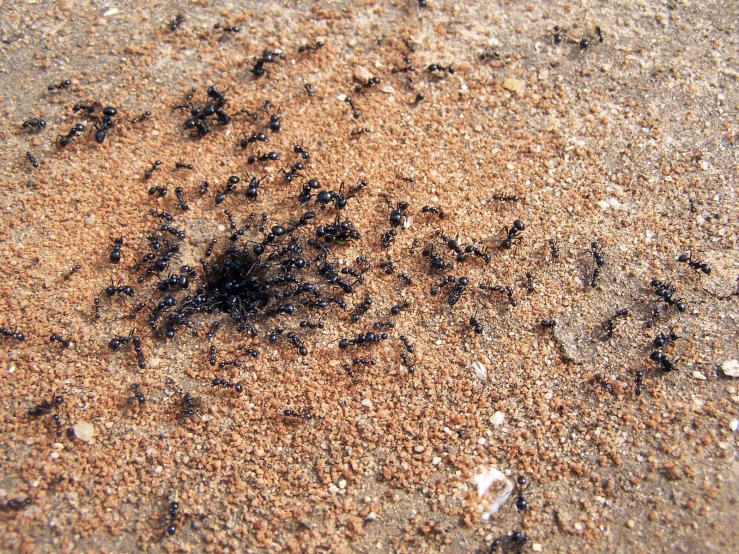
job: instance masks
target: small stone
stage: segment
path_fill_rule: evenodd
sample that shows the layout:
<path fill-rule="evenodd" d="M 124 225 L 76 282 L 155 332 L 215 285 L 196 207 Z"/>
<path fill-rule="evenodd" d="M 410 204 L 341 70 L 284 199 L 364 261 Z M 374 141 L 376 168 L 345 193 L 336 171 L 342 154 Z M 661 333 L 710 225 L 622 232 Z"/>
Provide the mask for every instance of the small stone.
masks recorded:
<path fill-rule="evenodd" d="M 55 451 L 49 454 L 50 459 L 58 459 L 59 457 L 59 453 Z"/>
<path fill-rule="evenodd" d="M 110 8 L 103 12 L 103 17 L 108 17 L 119 14 L 119 9 L 114 7 L 115 8 Z"/>
<path fill-rule="evenodd" d="M 89 214 L 84 220 L 84 224 L 86 225 L 90 225 L 94 224 L 96 220 L 96 216 L 93 214 Z"/>
<path fill-rule="evenodd" d="M 367 515 L 366 520 L 369 521 L 375 521 L 377 517 L 377 515 L 375 512 L 371 512 Z"/>
<path fill-rule="evenodd" d="M 418 445 L 414 446 L 414 452 L 419 454 L 424 452 L 425 451 L 425 447 L 422 445 Z"/>
<path fill-rule="evenodd" d="M 329 492 L 333 494 L 337 494 L 338 493 L 340 489 L 335 485 L 334 484 L 330 484 L 328 488 Z"/>
<path fill-rule="evenodd" d="M 503 424 L 505 419 L 505 417 L 504 413 L 500 411 L 496 411 L 490 418 L 490 423 L 495 426 L 499 426 Z"/>
<path fill-rule="evenodd" d="M 584 530 L 584 526 L 581 523 L 577 522 L 573 524 L 573 526 L 576 531 L 582 531 Z"/>
<path fill-rule="evenodd" d="M 8 373 L 14 373 L 16 368 L 15 362 L 13 362 L 11 361 L 8 366 Z"/>
<path fill-rule="evenodd" d="M 435 466 L 439 466 L 442 460 L 440 457 L 437 456 L 432 459 L 432 465 Z"/>
<path fill-rule="evenodd" d="M 525 86 L 525 82 L 521 80 L 513 78 L 508 78 L 503 81 L 502 85 L 504 89 L 508 90 L 515 93 L 522 91 Z"/>
<path fill-rule="evenodd" d="M 361 402 L 362 405 L 367 408 L 371 408 L 372 407 L 372 403 L 370 399 L 366 398 L 368 399 L 363 399 Z"/>
<path fill-rule="evenodd" d="M 373 78 L 373 74 L 369 70 L 362 66 L 355 66 L 353 72 L 353 76 L 359 83 L 365 84 L 369 82 Z"/>
<path fill-rule="evenodd" d="M 345 94 L 340 94 L 336 97 L 339 102 L 345 102 L 345 101 L 347 97 Z"/>
<path fill-rule="evenodd" d="M 535 552 L 542 552 L 543 550 L 543 546 L 539 543 L 533 543 L 532 546 L 532 551 Z"/>
<path fill-rule="evenodd" d="M 692 374 L 693 378 L 700 380 L 707 380 L 707 379 L 706 375 L 699 371 L 693 371 Z"/>
<path fill-rule="evenodd" d="M 391 94 L 395 92 L 394 88 L 392 86 L 388 85 L 384 86 L 380 89 L 383 93 Z"/>
<path fill-rule="evenodd" d="M 631 529 L 633 529 L 635 526 L 635 522 L 633 519 L 629 519 L 626 523 L 626 526 Z"/>
<path fill-rule="evenodd" d="M 57 443 L 59 442 L 51 444 L 52 448 L 59 450 L 64 449 L 64 444 L 62 443 Z"/>
<path fill-rule="evenodd" d="M 94 427 L 90 423 L 86 422 L 81 422 L 74 425 L 73 428 L 74 433 L 77 438 L 85 442 L 89 442 L 93 438 L 94 434 Z"/>
<path fill-rule="evenodd" d="M 739 419 L 734 419 L 730 421 L 730 429 L 734 432 L 736 432 L 739 428 Z"/>
<path fill-rule="evenodd" d="M 338 487 L 341 489 L 345 489 L 346 487 L 346 480 L 340 480 L 338 483 Z"/>
<path fill-rule="evenodd" d="M 721 367 L 722 371 L 726 376 L 733 377 L 739 377 L 739 360 L 734 359 L 732 360 L 728 360 L 722 363 Z"/>

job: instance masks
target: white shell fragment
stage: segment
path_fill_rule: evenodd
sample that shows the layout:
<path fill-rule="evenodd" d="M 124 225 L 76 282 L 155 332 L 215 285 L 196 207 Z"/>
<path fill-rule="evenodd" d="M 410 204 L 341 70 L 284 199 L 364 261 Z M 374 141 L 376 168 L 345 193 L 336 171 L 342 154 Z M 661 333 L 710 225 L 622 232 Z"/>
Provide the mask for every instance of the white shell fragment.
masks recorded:
<path fill-rule="evenodd" d="M 493 467 L 479 466 L 474 469 L 474 481 L 478 489 L 478 497 L 483 500 L 480 502 L 479 509 L 482 513 L 482 517 L 483 521 L 487 521 L 492 515 L 496 513 L 509 497 L 513 489 L 513 485 L 502 472 Z"/>
<path fill-rule="evenodd" d="M 728 360 L 722 363 L 721 367 L 722 371 L 726 376 L 735 377 L 739 377 L 739 360 L 733 359 L 735 360 Z"/>
<path fill-rule="evenodd" d="M 487 380 L 487 368 L 483 364 L 478 361 L 476 361 L 471 364 L 477 378 L 481 380 Z"/>
<path fill-rule="evenodd" d="M 85 442 L 89 442 L 93 438 L 94 434 L 94 427 L 90 423 L 86 422 L 81 422 L 74 425 L 73 429 L 75 437 Z"/>
<path fill-rule="evenodd" d="M 505 419 L 505 417 L 504 413 L 500 411 L 496 411 L 490 418 L 490 423 L 495 426 L 499 426 L 503 424 Z"/>

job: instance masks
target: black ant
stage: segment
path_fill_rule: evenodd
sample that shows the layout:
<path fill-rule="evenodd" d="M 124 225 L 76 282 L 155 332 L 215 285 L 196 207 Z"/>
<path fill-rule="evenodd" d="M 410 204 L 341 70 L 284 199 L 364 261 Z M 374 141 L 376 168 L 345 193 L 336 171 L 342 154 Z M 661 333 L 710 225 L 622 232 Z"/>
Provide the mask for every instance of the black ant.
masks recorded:
<path fill-rule="evenodd" d="M 364 83 L 359 83 L 355 85 L 354 92 L 359 93 L 365 89 L 369 89 L 380 83 L 381 81 L 379 77 L 372 77 Z"/>
<path fill-rule="evenodd" d="M 356 107 L 352 98 L 347 96 L 344 100 L 345 103 L 349 104 L 353 111 L 353 116 L 356 120 L 360 117 L 360 113 Z"/>
<path fill-rule="evenodd" d="M 136 124 L 151 117 L 152 113 L 151 111 L 144 111 L 140 116 L 132 118 L 131 121 L 132 124 Z"/>
<path fill-rule="evenodd" d="M 25 155 L 28 160 L 34 168 L 38 168 L 39 164 L 37 160 L 33 154 L 29 151 L 27 151 Z"/>
<path fill-rule="evenodd" d="M 0 503 L 0 511 L 19 511 L 24 509 L 32 503 L 32 497 L 28 497 L 22 500 L 18 499 L 12 499 L 4 503 Z"/>
<path fill-rule="evenodd" d="M 675 342 L 680 338 L 674 331 L 674 327 L 672 327 L 666 335 L 660 331 L 657 335 L 653 340 L 652 343 L 655 348 L 661 348 L 670 342 Z"/>
<path fill-rule="evenodd" d="M 364 127 L 366 128 L 361 128 L 353 130 L 350 132 L 350 136 L 355 137 L 364 134 L 371 133 L 371 129 Z"/>
<path fill-rule="evenodd" d="M 170 31 L 172 32 L 176 32 L 181 24 L 183 23 L 185 18 L 182 14 L 178 14 L 174 20 L 170 22 L 169 27 Z"/>
<path fill-rule="evenodd" d="M 158 187 L 150 187 L 148 191 L 149 196 L 152 196 L 156 198 L 163 198 L 167 196 L 168 190 L 166 187 L 160 187 L 156 186 Z"/>
<path fill-rule="evenodd" d="M 414 345 L 412 345 L 407 337 L 403 335 L 402 334 L 399 338 L 404 345 L 406 349 L 409 353 L 414 353 L 414 349 L 415 351 Z"/>
<path fill-rule="evenodd" d="M 174 535 L 176 531 L 176 528 L 174 524 L 178 513 L 179 507 L 179 503 L 176 501 L 171 501 L 169 508 L 169 524 L 166 529 L 167 534 Z"/>
<path fill-rule="evenodd" d="M 183 169 L 192 170 L 195 168 L 192 164 L 180 162 L 176 162 L 175 165 L 175 169 Z"/>
<path fill-rule="evenodd" d="M 520 202 L 520 198 L 516 195 L 504 195 L 495 193 L 493 196 L 493 200 L 500 202 L 507 203 L 516 203 Z"/>
<path fill-rule="evenodd" d="M 162 163 L 160 160 L 156 160 L 152 165 L 150 169 L 147 170 L 144 174 L 144 178 L 148 180 L 152 177 L 153 173 L 159 169 Z"/>
<path fill-rule="evenodd" d="M 606 334 L 607 338 L 613 338 L 617 320 L 626 318 L 631 312 L 630 308 L 626 308 L 620 309 L 612 316 L 601 325 Z"/>
<path fill-rule="evenodd" d="M 117 336 L 110 340 L 108 344 L 109 348 L 114 351 L 119 350 L 123 346 L 128 344 L 132 342 L 135 336 L 133 329 L 128 336 Z"/>
<path fill-rule="evenodd" d="M 403 302 L 402 304 L 399 304 L 392 306 L 390 311 L 392 315 L 398 315 L 401 311 L 409 308 L 411 303 L 407 302 Z"/>
<path fill-rule="evenodd" d="M 672 298 L 677 288 L 673 285 L 659 280 L 651 280 L 650 285 L 655 288 L 654 294 L 664 300 L 670 307 L 674 307 L 679 312 L 685 312 L 687 309 L 687 305 L 683 298 Z"/>
<path fill-rule="evenodd" d="M 560 253 L 558 243 L 556 239 L 549 239 L 550 257 L 555 260 L 560 258 Z"/>
<path fill-rule="evenodd" d="M 281 121 L 277 114 L 271 114 L 270 116 L 269 127 L 272 132 L 280 132 L 281 128 Z"/>
<path fill-rule="evenodd" d="M 199 401 L 189 393 L 184 393 L 182 400 L 182 406 L 181 410 L 177 414 L 179 418 L 193 417 L 196 413 Z"/>
<path fill-rule="evenodd" d="M 414 365 L 410 363 L 407 354 L 403 352 L 400 355 L 402 361 L 404 366 L 408 369 L 409 374 L 413 374 L 415 370 Z"/>
<path fill-rule="evenodd" d="M 238 393 L 243 393 L 243 385 L 239 383 L 233 383 L 229 381 L 224 379 L 217 378 L 212 381 L 212 386 L 215 387 L 232 388 Z"/>
<path fill-rule="evenodd" d="M 516 507 L 519 512 L 527 510 L 529 507 L 527 502 L 524 497 L 524 492 L 530 485 L 527 480 L 523 475 L 519 475 L 516 480 L 516 492 L 517 496 L 516 503 Z"/>
<path fill-rule="evenodd" d="M 602 268 L 606 264 L 602 254 L 602 247 L 598 241 L 592 241 L 591 244 L 591 253 L 595 262 L 596 266 L 593 271 L 590 282 L 591 288 L 596 288 L 598 281 Z"/>
<path fill-rule="evenodd" d="M 508 551 L 512 551 L 513 548 L 517 547 L 516 552 L 517 554 L 521 554 L 523 553 L 527 543 L 531 542 L 531 539 L 523 533 L 519 531 L 514 531 L 502 538 L 497 538 L 492 541 L 489 552 L 491 554 L 496 553 L 499 548 L 501 552 Z"/>
<path fill-rule="evenodd" d="M 564 41 L 563 31 L 559 26 L 555 26 L 553 30 L 553 40 L 554 44 L 560 44 Z"/>
<path fill-rule="evenodd" d="M 649 356 L 650 360 L 654 361 L 660 364 L 662 370 L 666 372 L 671 371 L 675 369 L 675 363 L 668 359 L 662 351 L 660 350 L 651 352 Z"/>
<path fill-rule="evenodd" d="M 455 68 L 451 65 L 445 68 L 443 65 L 436 63 L 428 65 L 426 71 L 430 73 L 439 72 L 448 72 L 450 75 L 455 73 Z"/>
<path fill-rule="evenodd" d="M 484 283 L 480 285 L 481 289 L 506 295 L 509 302 L 512 307 L 517 307 L 517 300 L 513 297 L 514 291 L 513 287 L 509 286 L 504 286 L 500 285 L 492 286 Z"/>
<path fill-rule="evenodd" d="M 696 271 L 702 272 L 707 275 L 711 275 L 711 268 L 709 264 L 693 259 L 692 251 L 687 254 L 681 254 L 677 259 L 678 262 L 682 262 L 687 264 L 691 268 Z"/>
<path fill-rule="evenodd" d="M 176 197 L 178 201 L 178 207 L 183 211 L 189 210 L 189 206 L 186 202 L 184 198 L 183 191 L 183 187 L 176 187 L 175 192 Z"/>
<path fill-rule="evenodd" d="M 604 36 L 603 36 L 601 28 L 598 26 L 596 26 L 595 31 L 598 37 L 600 43 L 603 43 L 604 41 Z"/>
<path fill-rule="evenodd" d="M 525 224 L 520 220 L 515 220 L 512 226 L 508 229 L 504 229 L 507 235 L 507 238 L 500 242 L 500 247 L 504 249 L 511 249 L 515 241 L 520 240 L 519 233 L 525 230 Z"/>
<path fill-rule="evenodd" d="M 67 135 L 58 135 L 57 140 L 58 144 L 62 147 L 64 147 L 71 143 L 73 138 L 79 136 L 86 130 L 86 126 L 80 123 L 71 128 Z"/>
<path fill-rule="evenodd" d="M 12 331 L 4 327 L 0 327 L 0 335 L 4 337 L 19 341 L 25 341 L 25 336 L 22 332 L 17 332 L 15 329 Z"/>
<path fill-rule="evenodd" d="M 315 51 L 323 47 L 325 42 L 321 41 L 317 41 L 313 44 L 301 45 L 298 50 L 299 53 L 302 53 L 310 51 Z"/>
<path fill-rule="evenodd" d="M 69 88 L 72 84 L 71 80 L 67 79 L 57 84 L 52 84 L 48 86 L 48 91 L 50 92 L 56 90 L 60 90 Z"/>
<path fill-rule="evenodd" d="M 644 375 L 644 372 L 638 370 L 635 374 L 635 394 L 636 396 L 640 396 L 643 390 L 642 388 Z"/>
<path fill-rule="evenodd" d="M 309 83 L 305 83 L 304 87 L 309 97 L 314 97 L 315 95 L 315 90 L 313 85 Z"/>
<path fill-rule="evenodd" d="M 445 212 L 443 211 L 439 208 L 431 206 L 423 206 L 422 209 L 422 213 L 429 213 L 438 216 L 438 218 L 443 220 L 446 216 Z"/>
<path fill-rule="evenodd" d="M 104 143 L 107 133 L 115 124 L 112 118 L 117 114 L 117 110 L 112 107 L 105 107 L 102 111 L 103 116 L 95 124 L 97 130 L 95 133 L 95 140 L 100 144 Z"/>
<path fill-rule="evenodd" d="M 450 294 L 448 298 L 448 304 L 453 307 L 459 300 L 465 291 L 467 286 L 469 285 L 469 281 L 466 277 L 462 277 L 457 280 L 457 284 L 454 290 Z"/>
<path fill-rule="evenodd" d="M 130 385 L 131 392 L 133 392 L 133 396 L 128 398 L 127 403 L 132 406 L 134 403 L 138 403 L 139 408 L 143 407 L 146 401 L 145 396 L 141 393 L 140 388 L 140 384 L 134 383 Z"/>
<path fill-rule="evenodd" d="M 39 131 L 45 128 L 46 124 L 45 120 L 38 118 L 29 118 L 22 123 L 22 127 L 25 129 L 30 129 L 34 131 Z"/>
<path fill-rule="evenodd" d="M 469 320 L 469 324 L 473 329 L 475 334 L 482 334 L 484 330 L 484 328 L 482 324 L 476 318 L 476 314 L 472 316 L 471 316 Z"/>
<path fill-rule="evenodd" d="M 304 160 L 306 160 L 310 159 L 310 155 L 308 151 L 301 145 L 297 144 L 295 144 L 293 149 L 295 154 L 300 154 Z"/>
<path fill-rule="evenodd" d="M 270 153 L 249 156 L 247 160 L 247 164 L 253 164 L 259 162 L 273 161 L 277 161 L 280 159 L 278 154 L 275 152 L 268 152 Z"/>
<path fill-rule="evenodd" d="M 69 340 L 64 338 L 60 335 L 58 335 L 55 333 L 50 336 L 50 342 L 57 342 L 61 344 L 64 348 L 70 348 L 72 344 L 73 343 Z"/>
<path fill-rule="evenodd" d="M 283 415 L 288 418 L 292 417 L 293 418 L 303 418 L 309 421 L 313 418 L 312 414 L 308 412 L 302 414 L 298 412 L 291 409 L 287 409 L 283 411 Z"/>
<path fill-rule="evenodd" d="M 79 264 L 75 264 L 69 272 L 64 274 L 63 277 L 66 281 L 67 280 L 74 274 L 81 269 L 82 266 Z"/>
<path fill-rule="evenodd" d="M 114 244 L 109 256 L 110 263 L 117 264 L 120 262 L 122 254 L 121 250 L 124 245 L 124 239 L 121 237 L 114 239 Z"/>
<path fill-rule="evenodd" d="M 554 319 L 549 319 L 551 320 L 542 320 L 540 323 L 542 329 L 553 329 L 556 327 L 557 323 Z"/>
<path fill-rule="evenodd" d="M 239 33 L 240 31 L 240 27 L 236 26 L 225 26 L 221 23 L 218 23 L 214 25 L 213 29 L 216 30 L 223 30 L 224 33 Z"/>
<path fill-rule="evenodd" d="M 269 139 L 265 133 L 259 132 L 261 133 L 252 133 L 250 136 L 244 133 L 243 137 L 240 141 L 240 147 L 243 149 L 247 148 L 251 144 L 258 142 L 268 142 Z"/>

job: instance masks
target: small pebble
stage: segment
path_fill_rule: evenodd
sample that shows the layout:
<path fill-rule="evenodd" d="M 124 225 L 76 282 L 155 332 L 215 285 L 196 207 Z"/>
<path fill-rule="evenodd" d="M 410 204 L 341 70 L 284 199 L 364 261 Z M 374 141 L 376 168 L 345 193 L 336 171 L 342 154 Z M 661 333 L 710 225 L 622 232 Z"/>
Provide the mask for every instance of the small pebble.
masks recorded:
<path fill-rule="evenodd" d="M 86 422 L 81 422 L 74 425 L 73 428 L 74 433 L 77 438 L 85 442 L 89 442 L 93 438 L 94 434 L 94 427 L 90 423 Z"/>
<path fill-rule="evenodd" d="M 736 432 L 739 428 L 739 419 L 734 419 L 730 421 L 730 427 L 733 432 Z"/>
<path fill-rule="evenodd" d="M 626 526 L 631 529 L 633 529 L 635 526 L 635 522 L 633 519 L 629 519 L 626 523 Z"/>
<path fill-rule="evenodd" d="M 377 515 L 375 512 L 371 512 L 367 515 L 366 520 L 369 521 L 375 521 L 377 517 Z"/>
<path fill-rule="evenodd" d="M 692 375 L 695 379 L 702 380 L 707 380 L 707 379 L 706 375 L 699 371 L 694 371 L 693 370 Z"/>
<path fill-rule="evenodd" d="M 369 70 L 362 66 L 355 66 L 353 72 L 353 77 L 359 82 L 364 84 L 369 82 L 373 78 L 373 74 Z"/>
<path fill-rule="evenodd" d="M 508 90 L 515 93 L 522 91 L 525 86 L 525 82 L 521 80 L 513 78 L 508 78 L 503 81 L 502 85 L 504 89 Z"/>
<path fill-rule="evenodd" d="M 439 466 L 442 460 L 441 458 L 437 456 L 432 459 L 432 465 L 435 466 Z"/>
<path fill-rule="evenodd" d="M 372 403 L 370 399 L 367 398 L 367 399 L 362 400 L 361 404 L 365 407 L 367 408 L 371 408 L 372 407 Z"/>
<path fill-rule="evenodd" d="M 422 453 L 425 451 L 425 447 L 422 445 L 418 445 L 414 446 L 414 452 L 417 453 Z"/>
<path fill-rule="evenodd" d="M 504 413 L 500 411 L 496 411 L 490 418 L 490 422 L 492 425 L 499 426 L 503 424 L 505 419 L 505 417 Z"/>
<path fill-rule="evenodd" d="M 722 363 L 721 367 L 722 371 L 726 376 L 733 377 L 739 377 L 739 360 L 734 359 L 732 360 L 728 360 Z"/>

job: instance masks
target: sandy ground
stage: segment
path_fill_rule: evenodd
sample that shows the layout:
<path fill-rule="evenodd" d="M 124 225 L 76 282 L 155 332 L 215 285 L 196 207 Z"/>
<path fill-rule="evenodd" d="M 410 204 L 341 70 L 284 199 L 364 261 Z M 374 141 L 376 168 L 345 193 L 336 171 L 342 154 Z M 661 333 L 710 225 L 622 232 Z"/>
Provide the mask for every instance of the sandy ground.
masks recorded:
<path fill-rule="evenodd" d="M 0 232 L 0 446 L 0 532 L 5 552 L 265 552 L 488 552 L 497 537 L 502 551 L 587 552 L 729 552 L 737 550 L 739 384 L 720 367 L 739 358 L 737 220 L 738 15 L 736 5 L 716 2 L 502 3 L 345 3 L 156 3 L 148 7 L 72 2 L 0 3 L 0 173 L 2 177 Z M 251 248 L 274 226 L 293 227 L 308 209 L 317 217 L 292 233 L 311 260 L 299 279 L 317 284 L 318 296 L 347 302 L 314 310 L 303 296 L 292 315 L 272 314 L 276 299 L 251 321 L 259 336 L 239 331 L 226 314 L 196 314 L 169 339 L 157 338 L 147 322 L 165 296 L 156 283 L 188 264 L 196 269 L 188 290 L 176 294 L 177 308 L 161 308 L 157 329 L 207 277 L 199 261 L 215 238 L 210 269 L 229 245 Z M 339 214 L 352 221 L 362 238 L 335 242 L 323 259 L 308 243 L 318 225 L 332 225 L 338 210 L 316 204 L 316 192 L 355 186 L 367 182 Z M 527 510 L 517 511 L 515 490 L 488 522 L 480 516 L 491 496 L 478 497 L 474 472 L 491 467 L 527 479 Z M 206 105 L 211 84 L 227 96 L 228 126 L 210 120 L 208 135 L 193 138 L 179 104 Z M 317 271 L 321 259 L 357 273 L 361 255 L 369 268 L 346 295 Z M 160 274 L 133 268 L 152 247 L 151 240 L 180 247 Z M 383 321 L 394 321 L 384 342 L 338 346 Z M 672 329 L 680 338 L 661 349 L 674 371 L 649 359 L 655 334 Z M 102 106 L 118 109 L 102 145 L 94 139 Z M 131 342 L 112 352 L 107 343 L 132 332 L 141 338 L 142 370 Z M 439 233 L 482 254 L 460 262 Z M 671 306 L 654 294 L 653 279 L 674 283 Z M 515 219 L 525 223 L 511 250 L 500 247 Z M 276 53 L 261 77 L 250 71 L 266 49 Z M 305 206 L 297 198 L 310 178 L 322 184 Z M 241 180 L 220 205 L 213 201 L 233 174 Z M 711 265 L 710 275 L 676 259 L 692 250 L 693 260 Z M 87 129 L 61 146 L 58 138 L 80 122 Z M 250 176 L 261 178 L 256 201 L 245 196 Z M 124 238 L 119 265 L 109 261 L 116 237 Z M 470 281 L 431 293 L 449 275 Z M 356 79 L 372 75 L 381 81 L 355 93 Z M 424 249 L 454 267 L 434 270 Z M 131 285 L 135 294 L 106 295 L 105 288 Z M 240 148 L 239 141 L 261 131 L 269 138 Z M 248 157 L 269 152 L 281 159 L 248 164 Z M 368 296 L 372 304 L 356 323 L 350 317 Z M 79 102 L 96 106 L 94 117 L 72 109 Z M 300 161 L 304 166 L 289 183 L 283 173 Z M 156 200 L 149 187 L 167 187 L 167 197 Z M 41 129 L 21 125 L 32 117 L 46 121 Z M 280 132 L 269 131 L 270 114 L 280 118 Z M 160 229 L 164 223 L 184 232 L 184 239 Z M 215 377 L 243 387 L 212 387 Z M 291 241 L 278 237 L 265 256 Z M 389 219 L 404 201 L 398 228 Z M 178 208 L 177 186 L 191 209 Z M 421 210 L 424 205 L 441 209 L 445 218 Z M 384 248 L 382 237 L 393 228 L 395 239 Z M 310 152 L 308 161 L 294 151 L 295 143 Z M 431 63 L 454 69 L 429 73 Z M 390 307 L 409 304 L 395 316 Z"/>

